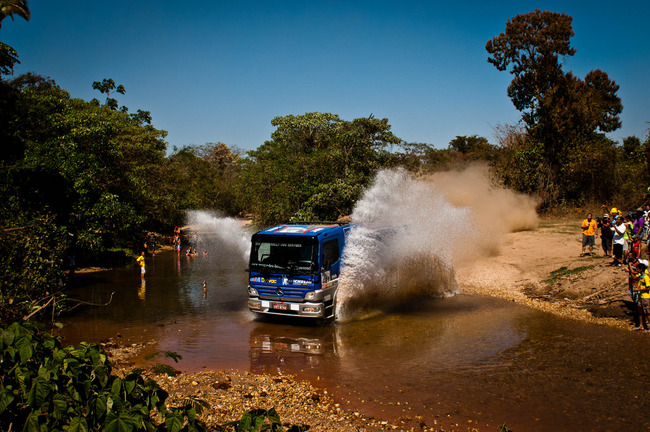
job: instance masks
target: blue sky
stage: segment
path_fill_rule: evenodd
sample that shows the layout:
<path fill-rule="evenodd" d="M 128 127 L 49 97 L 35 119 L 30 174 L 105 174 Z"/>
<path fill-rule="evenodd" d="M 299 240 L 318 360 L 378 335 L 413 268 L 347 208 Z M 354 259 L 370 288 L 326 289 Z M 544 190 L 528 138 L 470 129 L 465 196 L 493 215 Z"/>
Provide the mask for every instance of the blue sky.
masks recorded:
<path fill-rule="evenodd" d="M 369 115 L 389 119 L 394 134 L 408 142 L 421 142 L 444 148 L 457 135 L 479 135 L 496 144 L 494 128 L 500 124 L 515 124 L 521 117 L 505 94 L 512 75 L 498 71 L 487 62 L 486 41 L 504 31 L 508 18 L 537 9 L 564 12 L 573 17 L 575 56 L 566 59 L 565 68 L 583 78 L 588 71 L 601 68 L 620 86 L 623 127 L 609 136 L 616 141 L 631 135 L 646 138 L 650 119 L 650 34 L 646 23 L 650 12 L 649 2 L 561 1 L 448 2 L 428 1 L 262 1 L 75 0 L 30 0 L 31 21 L 5 19 L 0 30 L 0 39 L 17 49 L 21 61 L 14 73 L 34 72 L 52 78 L 74 96 L 88 100 L 101 97 L 91 83 L 110 77 L 127 89 L 117 100 L 133 112 L 139 109 L 151 111 L 155 128 L 167 130 L 169 148 L 220 141 L 245 150 L 253 150 L 270 138 L 272 117 L 316 111 L 336 113 L 345 121 Z"/>

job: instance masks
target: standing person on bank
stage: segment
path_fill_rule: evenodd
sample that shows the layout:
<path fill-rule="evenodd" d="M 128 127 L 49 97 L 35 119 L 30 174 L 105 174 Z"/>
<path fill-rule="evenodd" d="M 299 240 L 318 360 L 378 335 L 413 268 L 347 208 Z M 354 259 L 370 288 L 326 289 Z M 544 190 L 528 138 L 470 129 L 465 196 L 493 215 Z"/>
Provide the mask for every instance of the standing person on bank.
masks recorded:
<path fill-rule="evenodd" d="M 610 257 L 612 253 L 613 227 L 608 214 L 604 214 L 601 221 L 598 225 L 601 229 L 601 243 L 605 258 L 606 257 Z"/>
<path fill-rule="evenodd" d="M 635 326 L 634 330 L 644 330 L 648 333 L 648 316 L 650 313 L 650 278 L 648 274 L 648 261 L 644 261 L 637 265 L 637 267 L 641 272 L 638 279 L 638 286 L 633 290 L 639 294 L 636 300 L 640 321 L 639 325 Z"/>
<path fill-rule="evenodd" d="M 588 253 L 590 256 L 593 255 L 593 247 L 595 244 L 595 237 L 597 229 L 597 222 L 592 219 L 592 214 L 588 212 L 587 217 L 583 222 L 581 226 L 582 230 L 582 250 L 581 257 L 587 255 L 586 248 L 588 247 L 589 251 Z"/>
<path fill-rule="evenodd" d="M 136 259 L 137 263 L 140 265 L 141 271 L 141 279 L 144 279 L 146 271 L 145 264 L 145 252 L 143 251 L 140 256 Z"/>
<path fill-rule="evenodd" d="M 619 216 L 614 217 L 613 242 L 613 251 L 614 259 L 611 265 L 614 266 L 620 266 L 621 264 L 623 253 L 623 246 L 625 241 L 624 237 L 626 230 L 625 224 L 623 222 L 623 218 Z"/>

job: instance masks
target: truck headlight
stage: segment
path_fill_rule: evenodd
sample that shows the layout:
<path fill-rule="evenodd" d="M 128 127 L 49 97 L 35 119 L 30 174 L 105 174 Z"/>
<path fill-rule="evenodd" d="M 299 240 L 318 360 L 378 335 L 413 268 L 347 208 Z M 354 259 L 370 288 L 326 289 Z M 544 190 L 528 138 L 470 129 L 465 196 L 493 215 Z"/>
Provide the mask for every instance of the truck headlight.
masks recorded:
<path fill-rule="evenodd" d="M 256 289 L 249 286 L 248 289 L 248 294 L 251 296 L 258 296 L 258 293 Z"/>
<path fill-rule="evenodd" d="M 315 306 L 311 307 L 304 307 L 302 310 L 303 312 L 308 313 L 320 313 L 321 309 L 320 306 Z"/>
<path fill-rule="evenodd" d="M 250 309 L 261 309 L 261 302 L 256 300 L 249 300 L 248 303 Z"/>
<path fill-rule="evenodd" d="M 307 300 L 312 300 L 316 298 L 316 293 L 315 291 L 311 291 L 306 293 L 305 298 Z"/>

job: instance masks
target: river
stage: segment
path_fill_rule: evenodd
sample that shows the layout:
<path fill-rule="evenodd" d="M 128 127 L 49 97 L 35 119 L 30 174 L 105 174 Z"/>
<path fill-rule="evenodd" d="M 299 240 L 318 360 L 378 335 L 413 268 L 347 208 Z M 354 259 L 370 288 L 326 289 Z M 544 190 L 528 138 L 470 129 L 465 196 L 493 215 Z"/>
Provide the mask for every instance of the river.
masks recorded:
<path fill-rule="evenodd" d="M 111 337 L 123 344 L 156 340 L 151 349 L 175 351 L 184 357 L 175 367 L 185 372 L 228 369 L 258 373 L 287 374 L 310 380 L 315 386 L 328 389 L 343 406 L 384 419 L 417 418 L 430 426 L 495 431 L 504 423 L 513 431 L 597 431 L 650 430 L 649 368 L 650 336 L 562 318 L 502 300 L 461 294 L 441 299 L 420 299 L 411 306 L 361 319 L 322 327 L 299 321 L 257 319 L 246 309 L 246 266 L 239 254 L 211 250 L 209 254 L 190 258 L 169 252 L 150 257 L 144 284 L 135 265 L 109 271 L 77 275 L 69 297 L 102 305 L 112 299 L 108 306 L 80 307 L 62 321 L 64 327 L 60 333 L 68 343 L 98 342 Z"/>

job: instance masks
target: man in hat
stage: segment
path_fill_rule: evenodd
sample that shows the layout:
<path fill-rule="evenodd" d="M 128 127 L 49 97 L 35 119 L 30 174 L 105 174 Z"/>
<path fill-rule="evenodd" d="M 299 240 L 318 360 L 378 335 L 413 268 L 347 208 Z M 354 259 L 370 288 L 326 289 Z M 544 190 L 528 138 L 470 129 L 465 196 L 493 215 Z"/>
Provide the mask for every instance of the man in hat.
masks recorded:
<path fill-rule="evenodd" d="M 610 257 L 612 253 L 613 227 L 613 226 L 608 214 L 604 214 L 601 220 L 599 221 L 598 226 L 601 230 L 601 243 L 605 258 L 606 257 Z"/>

